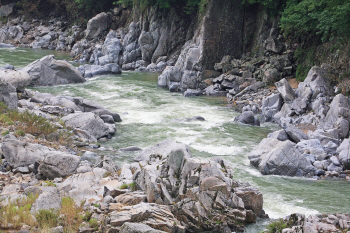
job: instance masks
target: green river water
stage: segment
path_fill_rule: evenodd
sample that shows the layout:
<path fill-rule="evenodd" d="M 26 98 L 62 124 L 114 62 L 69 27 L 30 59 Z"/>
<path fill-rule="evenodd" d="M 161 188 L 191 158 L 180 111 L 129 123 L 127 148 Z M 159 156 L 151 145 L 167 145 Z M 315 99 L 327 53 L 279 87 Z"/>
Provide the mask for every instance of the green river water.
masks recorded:
<path fill-rule="evenodd" d="M 137 146 L 143 148 L 153 145 L 165 139 L 170 138 L 176 141 L 188 144 L 191 148 L 194 156 L 205 158 L 216 156 L 220 156 L 230 161 L 235 173 L 235 179 L 248 182 L 257 187 L 264 194 L 264 209 L 270 217 L 276 219 L 296 212 L 306 214 L 350 212 L 350 183 L 343 181 L 316 180 L 305 178 L 296 178 L 276 176 L 264 176 L 257 170 L 249 165 L 247 154 L 269 133 L 278 128 L 275 124 L 266 124 L 261 127 L 254 127 L 235 123 L 232 119 L 239 114 L 226 105 L 225 99 L 208 97 L 185 98 L 179 93 L 171 93 L 164 89 L 157 87 L 157 78 L 159 74 L 130 72 L 123 72 L 123 75 L 112 75 L 98 76 L 88 80 L 82 84 L 74 84 L 51 87 L 41 87 L 36 89 L 42 92 L 48 92 L 56 95 L 79 96 L 98 102 L 107 108 L 120 114 L 123 121 L 117 124 L 118 133 L 110 141 L 100 144 L 105 147 L 117 149 L 130 146 Z M 0 67 L 8 63 L 20 68 L 37 59 L 49 54 L 54 54 L 59 59 L 69 59 L 69 53 L 59 53 L 47 50 L 18 49 L 0 49 Z M 135 154 L 130 153 L 119 154 L 115 153 L 113 157 L 120 165 L 131 162 Z M 247 227 L 246 232 L 251 233 L 261 232 L 268 221 L 260 221 Z M 190 118 L 194 116 L 201 116 L 205 118 L 205 122 L 177 122 L 173 119 Z"/>

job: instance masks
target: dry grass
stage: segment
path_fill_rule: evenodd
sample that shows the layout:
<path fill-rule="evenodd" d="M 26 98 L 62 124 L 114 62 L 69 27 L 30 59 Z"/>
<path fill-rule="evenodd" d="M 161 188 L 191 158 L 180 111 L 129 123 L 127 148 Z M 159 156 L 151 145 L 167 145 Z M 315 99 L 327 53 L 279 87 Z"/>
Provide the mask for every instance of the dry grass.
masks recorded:
<path fill-rule="evenodd" d="M 38 196 L 39 195 L 35 195 L 29 194 L 27 197 L 18 199 L 13 201 L 10 200 L 8 205 L 2 207 L 0 211 L 0 222 L 2 226 L 6 229 L 8 225 L 8 224 L 12 224 L 12 229 L 19 229 L 23 224 L 23 223 L 30 226 L 37 226 L 37 222 L 34 216 L 30 214 L 30 210 L 32 205 Z"/>
<path fill-rule="evenodd" d="M 64 228 L 65 232 L 76 232 L 81 224 L 83 220 L 83 216 L 81 214 L 82 210 L 83 212 L 82 204 L 81 206 L 77 206 L 73 199 L 69 197 L 64 197 L 62 198 L 60 214 L 61 216 L 61 224 Z"/>

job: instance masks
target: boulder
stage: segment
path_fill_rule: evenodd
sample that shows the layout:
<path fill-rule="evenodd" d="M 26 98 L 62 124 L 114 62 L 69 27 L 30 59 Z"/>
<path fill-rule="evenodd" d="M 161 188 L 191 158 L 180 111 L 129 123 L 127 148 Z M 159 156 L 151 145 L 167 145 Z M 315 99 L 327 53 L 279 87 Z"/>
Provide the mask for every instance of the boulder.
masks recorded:
<path fill-rule="evenodd" d="M 296 144 L 296 149 L 298 149 L 300 153 L 302 153 L 303 154 L 306 150 L 310 152 L 309 153 L 317 156 L 318 155 L 325 153 L 323 146 L 322 146 L 320 141 L 317 139 L 308 139 L 310 140 L 305 140 L 301 141 Z"/>
<path fill-rule="evenodd" d="M 269 96 L 264 98 L 262 102 L 262 113 L 261 118 L 262 122 L 267 122 L 272 121 L 275 114 L 281 110 L 283 102 L 283 100 L 280 94 L 273 94 Z"/>
<path fill-rule="evenodd" d="M 168 66 L 162 73 L 158 78 L 158 86 L 163 87 L 169 87 L 169 82 L 179 82 L 181 81 L 182 73 L 181 69 L 178 68 L 173 66 Z"/>
<path fill-rule="evenodd" d="M 109 24 L 108 25 L 109 20 L 108 18 L 108 14 L 104 12 L 101 12 L 94 17 L 89 20 L 87 26 L 87 28 L 85 32 L 85 37 L 88 39 L 93 39 L 98 37 L 104 32 L 107 30 L 108 30 Z"/>
<path fill-rule="evenodd" d="M 122 226 L 119 232 L 120 233 L 165 233 L 165 231 L 163 231 L 157 230 L 145 224 L 139 223 L 125 222 Z"/>
<path fill-rule="evenodd" d="M 279 130 L 269 134 L 268 135 L 267 137 L 270 138 L 278 139 L 280 141 L 284 141 L 289 140 L 289 137 L 285 130 L 281 129 L 283 130 Z"/>
<path fill-rule="evenodd" d="M 307 176 L 305 175 L 313 176 L 316 170 L 308 160 L 295 148 L 295 144 L 289 140 L 285 141 L 278 141 L 277 139 L 269 138 L 264 138 L 260 143 L 248 156 L 251 161 L 252 166 L 257 166 L 261 173 L 265 175 L 276 175 L 299 176 Z"/>
<path fill-rule="evenodd" d="M 117 31 L 110 31 L 106 37 L 105 41 L 102 48 L 102 52 L 104 56 L 98 58 L 98 60 L 95 60 L 95 65 L 101 65 L 103 66 L 110 63 L 115 63 L 119 65 L 123 64 L 122 63 L 122 55 L 123 47 L 121 42 L 117 37 Z"/>
<path fill-rule="evenodd" d="M 0 43 L 0 48 L 14 48 L 15 46 L 11 44 Z"/>
<path fill-rule="evenodd" d="M 186 145 L 181 143 L 177 143 L 170 139 L 169 139 L 157 144 L 157 145 L 149 147 L 140 152 L 138 156 L 134 158 L 134 161 L 138 162 L 143 161 L 148 161 L 154 159 L 153 157 L 157 156 L 160 159 L 165 159 L 173 150 L 180 149 L 182 150 L 186 157 L 192 157 L 190 150 L 190 148 Z"/>
<path fill-rule="evenodd" d="M 293 142 L 298 143 L 302 140 L 307 140 L 310 138 L 304 132 L 292 125 L 288 125 L 285 129 L 286 132 Z"/>
<path fill-rule="evenodd" d="M 44 160 L 43 161 L 40 165 L 38 169 L 39 173 L 43 175 L 45 177 L 51 180 L 58 177 L 65 177 L 75 172 L 75 171 L 79 165 L 80 161 L 80 157 L 75 155 L 69 154 L 65 152 L 56 151 L 52 151 L 48 153 L 47 153 Z"/>
<path fill-rule="evenodd" d="M 16 4 L 14 3 L 8 3 L 10 4 L 2 5 L 0 7 L 0 18 L 9 16 L 13 11 L 13 9 Z"/>
<path fill-rule="evenodd" d="M 334 132 L 333 134 L 337 139 L 341 139 L 345 138 L 348 134 L 349 130 L 350 112 L 350 99 L 341 94 L 338 94 L 338 95 L 334 97 L 333 101 L 331 102 L 329 110 L 324 120 L 325 125 L 324 125 L 323 129 L 328 132 L 332 131 Z"/>
<path fill-rule="evenodd" d="M 298 96 L 307 101 L 312 100 L 313 100 L 319 95 L 317 94 L 323 93 L 324 95 L 331 96 L 333 92 L 332 87 L 329 82 L 330 80 L 329 75 L 330 75 L 326 70 L 321 68 L 322 67 L 315 66 L 310 69 L 310 70 L 304 82 L 299 83 L 299 84 L 298 88 L 296 92 Z"/>
<path fill-rule="evenodd" d="M 285 102 L 289 102 L 293 101 L 296 97 L 296 95 L 293 89 L 285 78 L 284 78 L 278 82 L 275 83 L 275 85 L 277 89 L 281 95 L 283 99 Z"/>
<path fill-rule="evenodd" d="M 142 203 L 132 206 L 126 206 L 118 211 L 114 211 L 109 215 L 110 219 L 110 224 L 113 226 L 121 226 L 127 222 L 131 223 L 134 222 L 140 223 L 151 226 L 151 227 L 160 231 L 171 232 L 176 232 L 177 228 L 181 227 L 181 223 L 175 218 L 171 211 L 171 207 L 164 205 L 160 205 L 153 203 Z"/>
<path fill-rule="evenodd" d="M 0 81 L 0 102 L 2 102 L 6 105 L 11 109 L 17 109 L 18 103 L 18 101 L 16 89 L 14 86 L 9 83 L 6 83 L 1 80 Z"/>
<path fill-rule="evenodd" d="M 1 70 L 0 68 L 0 80 L 1 80 L 6 83 L 9 83 L 16 88 L 17 92 L 23 92 L 26 87 L 30 84 L 31 80 L 31 79 L 28 73 L 25 72 L 20 70 L 11 70 L 9 69 L 5 70 Z"/>
<path fill-rule="evenodd" d="M 23 68 L 23 71 L 27 72 L 32 80 L 30 84 L 34 86 L 47 86 L 64 84 L 73 83 L 81 83 L 85 81 L 83 77 L 75 67 L 66 61 L 62 60 L 56 60 L 54 55 L 49 55 L 35 61 L 27 66 Z"/>
<path fill-rule="evenodd" d="M 35 144 L 23 142 L 16 139 L 6 138 L 3 143 L 1 149 L 6 160 L 9 163 L 11 167 L 15 168 L 19 167 L 28 166 L 36 162 L 41 163 L 44 159 L 46 154 L 51 151 L 49 147 L 43 146 L 39 144 Z"/>
<path fill-rule="evenodd" d="M 52 191 L 49 191 L 41 193 L 38 197 L 33 204 L 30 212 L 33 214 L 35 214 L 41 210 L 46 210 L 55 209 L 57 210 L 61 208 L 61 198 L 56 188 L 53 187 Z"/>
<path fill-rule="evenodd" d="M 266 84 L 272 84 L 280 79 L 281 75 L 276 68 L 271 68 L 267 69 L 264 73 L 263 78 L 263 82 Z"/>
<path fill-rule="evenodd" d="M 115 63 L 111 63 L 102 66 L 100 65 L 88 65 L 88 64 L 80 66 L 78 68 L 81 74 L 82 75 L 86 78 L 90 78 L 94 76 L 100 75 L 113 74 L 121 74 L 121 69 L 119 65 Z"/>
<path fill-rule="evenodd" d="M 344 139 L 344 140 L 337 149 L 337 151 L 336 151 L 339 155 L 339 159 L 340 161 L 346 169 L 350 169 L 350 139 L 346 138 L 348 139 Z"/>
<path fill-rule="evenodd" d="M 85 131 L 95 138 L 98 139 L 102 137 L 107 136 L 110 132 L 108 125 L 105 124 L 101 118 L 90 112 L 85 112 L 87 113 L 76 113 L 70 114 L 62 118 L 62 120 L 65 124 L 66 126 L 71 128 Z"/>
<path fill-rule="evenodd" d="M 258 118 L 254 115 L 254 112 L 250 111 L 246 111 L 234 119 L 234 121 L 239 122 L 243 124 L 246 124 L 260 126 L 260 122 Z"/>

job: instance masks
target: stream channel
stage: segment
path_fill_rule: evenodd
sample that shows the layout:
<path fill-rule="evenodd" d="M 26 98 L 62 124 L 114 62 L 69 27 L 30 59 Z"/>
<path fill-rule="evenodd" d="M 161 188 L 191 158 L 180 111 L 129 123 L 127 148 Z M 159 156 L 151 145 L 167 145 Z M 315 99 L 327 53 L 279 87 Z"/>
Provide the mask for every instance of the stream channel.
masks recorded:
<path fill-rule="evenodd" d="M 256 169 L 250 166 L 247 154 L 269 133 L 279 128 L 273 124 L 264 124 L 260 127 L 254 127 L 233 122 L 235 116 L 240 115 L 228 106 L 225 99 L 209 97 L 184 98 L 181 93 L 172 93 L 164 89 L 157 87 L 157 78 L 159 74 L 132 72 L 124 72 L 120 75 L 111 75 L 97 76 L 81 84 L 73 84 L 50 87 L 35 87 L 37 91 L 67 96 L 78 96 L 98 102 L 110 110 L 119 113 L 122 119 L 122 123 L 117 123 L 117 135 L 107 142 L 101 143 L 103 147 L 117 149 L 132 146 L 144 148 L 154 145 L 168 138 L 187 144 L 191 147 L 193 156 L 203 158 L 219 156 L 230 161 L 234 171 L 234 178 L 243 182 L 248 182 L 255 186 L 263 193 L 264 201 L 264 211 L 273 219 L 284 217 L 292 213 L 314 214 L 321 213 L 349 213 L 350 207 L 349 182 L 343 181 L 317 180 L 308 178 L 273 176 L 264 176 Z M 56 52 L 48 50 L 37 50 L 18 48 L 0 49 L 0 68 L 8 63 L 20 68 L 39 58 L 49 54 L 55 54 L 57 59 L 70 59 L 69 54 Z M 119 154 L 115 152 L 112 156 L 118 164 L 131 163 L 136 154 L 132 153 Z M 261 232 L 269 221 L 261 220 L 255 224 L 247 226 L 246 233 L 252 233 Z M 194 116 L 203 116 L 206 121 L 182 122 L 174 120 L 176 119 L 190 118 Z"/>

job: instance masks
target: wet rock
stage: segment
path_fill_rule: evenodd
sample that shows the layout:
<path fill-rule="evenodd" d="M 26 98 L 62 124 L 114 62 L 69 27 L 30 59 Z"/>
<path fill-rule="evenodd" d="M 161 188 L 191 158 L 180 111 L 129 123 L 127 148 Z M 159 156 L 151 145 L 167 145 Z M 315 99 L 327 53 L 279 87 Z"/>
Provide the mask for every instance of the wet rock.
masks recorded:
<path fill-rule="evenodd" d="M 252 111 L 245 111 L 240 115 L 233 120 L 244 124 L 246 124 L 260 126 L 260 122 L 258 118 L 256 117 Z"/>
<path fill-rule="evenodd" d="M 78 68 L 82 76 L 83 76 L 86 78 L 90 78 L 94 76 L 100 75 L 115 74 L 121 74 L 121 69 L 119 65 L 115 63 L 111 63 L 102 66 L 100 65 L 83 65 Z"/>
<path fill-rule="evenodd" d="M 30 84 L 36 86 L 47 86 L 63 84 L 74 83 L 81 83 L 85 81 L 83 77 L 75 67 L 66 61 L 62 60 L 56 60 L 53 55 L 49 55 L 35 61 L 27 66 L 23 68 L 23 71 L 27 72 L 32 80 Z"/>
<path fill-rule="evenodd" d="M 15 46 L 11 44 L 0 43 L 0 48 L 14 48 Z"/>

